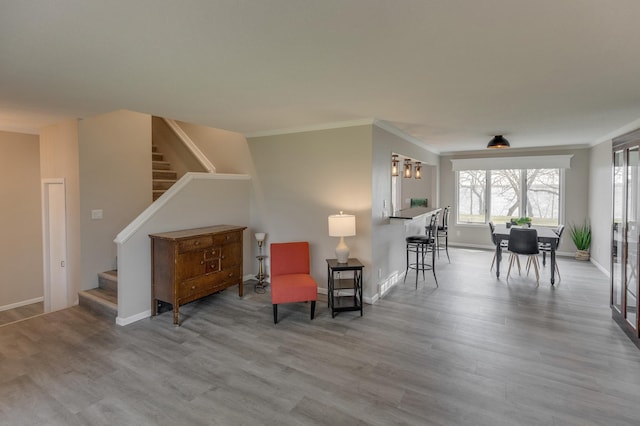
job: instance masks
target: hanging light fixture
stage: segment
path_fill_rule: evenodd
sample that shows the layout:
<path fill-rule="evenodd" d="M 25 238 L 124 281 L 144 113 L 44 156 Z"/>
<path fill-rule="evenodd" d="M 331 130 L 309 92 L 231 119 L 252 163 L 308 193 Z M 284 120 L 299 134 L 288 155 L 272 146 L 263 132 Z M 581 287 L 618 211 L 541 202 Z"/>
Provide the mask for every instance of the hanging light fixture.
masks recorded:
<path fill-rule="evenodd" d="M 509 148 L 510 144 L 508 140 L 506 139 L 501 135 L 497 135 L 488 143 L 487 148 L 496 149 Z"/>
<path fill-rule="evenodd" d="M 396 154 L 392 154 L 392 166 L 391 171 L 392 176 L 398 176 L 399 174 L 399 164 L 398 155 Z"/>
<path fill-rule="evenodd" d="M 404 178 L 411 178 L 412 176 L 412 169 L 411 160 L 409 159 L 405 159 L 404 166 Z"/>
<path fill-rule="evenodd" d="M 417 161 L 416 160 L 415 167 L 415 171 L 414 175 L 415 179 L 421 179 L 421 162 Z"/>

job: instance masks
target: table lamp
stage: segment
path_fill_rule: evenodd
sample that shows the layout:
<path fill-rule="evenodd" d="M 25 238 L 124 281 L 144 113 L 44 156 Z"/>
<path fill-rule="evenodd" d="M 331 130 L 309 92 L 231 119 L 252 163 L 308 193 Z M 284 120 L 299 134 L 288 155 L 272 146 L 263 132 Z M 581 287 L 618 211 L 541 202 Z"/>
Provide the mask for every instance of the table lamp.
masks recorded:
<path fill-rule="evenodd" d="M 344 237 L 356 235 L 355 220 L 355 215 L 343 214 L 342 211 L 337 215 L 329 215 L 328 220 L 329 236 L 336 237 L 340 237 L 340 241 L 336 247 L 335 252 L 338 263 L 348 263 L 349 249 L 344 241 Z"/>

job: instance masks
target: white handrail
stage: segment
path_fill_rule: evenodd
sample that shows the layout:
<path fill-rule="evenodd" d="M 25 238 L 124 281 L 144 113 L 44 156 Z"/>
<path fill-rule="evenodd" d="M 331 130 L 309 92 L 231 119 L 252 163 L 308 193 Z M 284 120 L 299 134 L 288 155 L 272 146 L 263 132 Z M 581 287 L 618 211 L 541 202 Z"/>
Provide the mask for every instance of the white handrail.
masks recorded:
<path fill-rule="evenodd" d="M 193 141 L 174 120 L 163 118 L 165 122 L 172 130 L 189 150 L 206 170 L 207 172 L 212 173 L 216 173 L 216 168 L 202 152 L 196 145 Z"/>

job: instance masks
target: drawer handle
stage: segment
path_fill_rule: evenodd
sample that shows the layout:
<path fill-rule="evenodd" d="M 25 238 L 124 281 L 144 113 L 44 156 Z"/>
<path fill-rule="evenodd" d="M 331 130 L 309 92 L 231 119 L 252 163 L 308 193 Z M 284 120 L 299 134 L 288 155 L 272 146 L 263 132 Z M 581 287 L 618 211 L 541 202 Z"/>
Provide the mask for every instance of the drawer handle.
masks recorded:
<path fill-rule="evenodd" d="M 198 246 L 196 245 L 200 245 L 200 242 L 199 241 L 195 241 L 194 244 L 194 245 Z"/>
<path fill-rule="evenodd" d="M 221 259 L 225 259 L 225 256 L 223 255 L 222 254 Z"/>
<path fill-rule="evenodd" d="M 204 265 L 204 261 L 200 261 L 201 266 L 203 263 Z"/>
<path fill-rule="evenodd" d="M 195 285 L 190 288 L 193 290 L 197 287 Z"/>
<path fill-rule="evenodd" d="M 228 277 L 232 277 L 233 275 L 233 273 L 229 273 Z"/>

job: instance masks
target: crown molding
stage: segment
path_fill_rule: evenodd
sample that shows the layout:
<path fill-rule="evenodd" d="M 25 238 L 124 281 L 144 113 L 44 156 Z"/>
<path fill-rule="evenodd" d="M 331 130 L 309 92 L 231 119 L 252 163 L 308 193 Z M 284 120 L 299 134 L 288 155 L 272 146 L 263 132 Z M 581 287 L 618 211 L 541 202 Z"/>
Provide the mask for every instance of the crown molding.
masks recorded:
<path fill-rule="evenodd" d="M 593 143 L 589 146 L 595 146 L 605 142 L 611 141 L 617 137 L 621 136 L 627 133 L 629 133 L 635 130 L 640 129 L 640 119 L 638 119 L 633 121 L 598 139 Z"/>
<path fill-rule="evenodd" d="M 292 128 L 278 129 L 254 132 L 243 135 L 248 139 L 253 138 L 298 133 L 341 128 L 351 127 L 374 124 L 374 118 L 368 118 L 364 119 L 345 121 L 328 123 Z"/>

